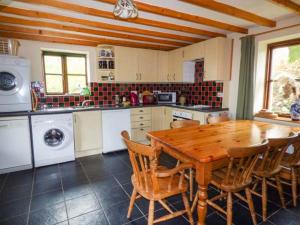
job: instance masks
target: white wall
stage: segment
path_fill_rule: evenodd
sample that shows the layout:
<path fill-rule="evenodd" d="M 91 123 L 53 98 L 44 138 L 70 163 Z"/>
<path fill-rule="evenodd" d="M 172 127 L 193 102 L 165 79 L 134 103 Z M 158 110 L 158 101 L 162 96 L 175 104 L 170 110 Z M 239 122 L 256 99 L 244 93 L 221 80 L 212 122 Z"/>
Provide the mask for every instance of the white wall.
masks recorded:
<path fill-rule="evenodd" d="M 87 59 L 88 65 L 87 64 L 88 72 L 88 81 L 96 81 L 96 47 L 81 46 L 77 45 L 72 45 L 53 43 L 41 42 L 35 41 L 19 40 L 21 45 L 19 49 L 19 56 L 25 57 L 31 61 L 31 81 L 43 81 L 43 76 L 42 59 L 41 54 L 42 50 L 52 50 L 66 52 L 82 53 L 87 54 L 88 60 Z"/>
<path fill-rule="evenodd" d="M 255 60 L 255 94 L 254 98 L 255 98 L 254 112 L 258 111 L 262 108 L 264 85 L 265 72 L 266 50 L 267 43 L 268 43 L 300 37 L 300 16 L 295 16 L 277 22 L 277 27 L 272 29 L 263 27 L 249 28 L 249 34 L 254 34 L 274 30 L 292 25 L 299 24 L 299 26 L 295 27 L 272 32 L 262 35 L 256 36 L 255 41 L 256 41 Z M 234 33 L 227 36 L 234 39 L 233 54 L 232 71 L 231 80 L 229 83 L 229 103 L 228 103 L 231 114 L 234 118 L 236 114 L 237 100 L 239 79 L 239 75 L 241 52 L 241 43 L 240 39 L 243 35 Z"/>

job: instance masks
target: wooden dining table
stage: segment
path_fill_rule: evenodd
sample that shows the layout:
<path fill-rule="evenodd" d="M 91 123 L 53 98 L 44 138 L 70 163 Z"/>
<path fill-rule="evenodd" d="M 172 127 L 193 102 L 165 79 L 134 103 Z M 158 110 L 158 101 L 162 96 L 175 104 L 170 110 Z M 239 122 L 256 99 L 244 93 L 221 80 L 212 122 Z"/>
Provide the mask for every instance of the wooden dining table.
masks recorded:
<path fill-rule="evenodd" d="M 248 120 L 237 120 L 208 125 L 204 125 L 182 128 L 157 131 L 148 132 L 148 136 L 151 140 L 151 144 L 172 156 L 183 162 L 189 162 L 193 164 L 196 171 L 195 179 L 198 184 L 198 202 L 197 206 L 198 218 L 198 225 L 205 225 L 207 210 L 207 205 L 206 201 L 208 197 L 207 190 L 211 180 L 212 173 L 213 171 L 226 165 L 228 161 L 227 150 L 233 147 L 245 147 L 261 143 L 265 139 L 287 137 L 292 132 L 300 132 L 300 128 Z"/>

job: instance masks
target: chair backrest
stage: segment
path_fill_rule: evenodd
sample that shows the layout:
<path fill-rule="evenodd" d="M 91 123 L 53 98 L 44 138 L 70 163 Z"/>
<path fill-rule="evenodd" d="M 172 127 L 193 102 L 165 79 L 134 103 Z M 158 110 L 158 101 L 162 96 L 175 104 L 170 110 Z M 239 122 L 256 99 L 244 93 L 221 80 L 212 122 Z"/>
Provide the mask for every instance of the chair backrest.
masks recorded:
<path fill-rule="evenodd" d="M 248 147 L 244 147 L 232 148 L 228 150 L 228 154 L 230 161 L 227 169 L 225 178 L 222 184 L 228 186 L 233 186 L 237 188 L 241 187 L 250 183 L 252 174 L 255 167 L 260 156 L 267 152 L 269 147 L 268 145 L 268 141 L 265 141 L 261 144 L 257 145 Z"/>
<path fill-rule="evenodd" d="M 170 125 L 171 128 L 179 128 L 193 126 L 198 126 L 200 125 L 200 121 L 196 120 L 177 120 L 170 123 Z"/>
<path fill-rule="evenodd" d="M 229 121 L 230 119 L 228 115 L 229 114 L 222 114 L 218 116 L 208 115 L 207 120 L 208 124 L 214 124 L 222 122 Z"/>
<path fill-rule="evenodd" d="M 267 153 L 263 156 L 262 162 L 259 169 L 260 171 L 264 171 L 270 173 L 271 173 L 279 169 L 282 159 L 287 150 L 290 145 L 296 141 L 298 137 L 296 133 L 292 133 L 288 136 L 290 137 L 282 138 L 272 138 L 268 139 L 269 141 L 269 149 Z"/>
<path fill-rule="evenodd" d="M 298 164 L 299 166 L 300 162 L 300 134 L 299 132 L 298 136 L 292 144 L 293 148 L 293 153 L 289 154 L 285 154 L 284 157 L 284 161 L 288 163 L 288 165 L 292 167 Z"/>
<path fill-rule="evenodd" d="M 128 148 L 128 151 L 130 160 L 137 185 L 143 188 L 144 190 L 149 191 L 149 186 L 153 187 L 157 181 L 156 177 L 154 175 L 158 165 L 157 166 L 157 161 L 158 151 L 153 147 L 135 142 L 130 140 L 130 137 L 127 131 L 122 131 L 122 133 L 121 134 Z M 149 177 L 149 173 L 151 174 Z"/>

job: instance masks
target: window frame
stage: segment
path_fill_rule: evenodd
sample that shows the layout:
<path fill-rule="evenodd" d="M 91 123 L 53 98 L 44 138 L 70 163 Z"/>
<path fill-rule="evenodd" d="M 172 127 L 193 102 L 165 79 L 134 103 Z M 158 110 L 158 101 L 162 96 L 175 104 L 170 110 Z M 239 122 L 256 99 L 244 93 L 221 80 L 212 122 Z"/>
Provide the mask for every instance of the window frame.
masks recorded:
<path fill-rule="evenodd" d="M 45 91 L 46 95 L 79 95 L 79 93 L 69 93 L 68 82 L 68 75 L 73 76 L 84 76 L 86 83 L 85 81 L 86 86 L 88 85 L 87 64 L 87 55 L 83 53 L 71 53 L 65 52 L 47 51 L 42 51 L 42 57 L 43 75 L 45 87 Z M 46 73 L 45 66 L 45 61 L 44 56 L 57 56 L 61 57 L 62 69 L 62 77 L 63 91 L 62 93 L 58 92 L 59 93 L 52 92 L 48 92 L 47 87 L 46 76 L 50 75 Z M 76 74 L 68 74 L 67 71 L 67 57 L 84 57 L 85 59 L 85 73 L 84 75 Z"/>
<path fill-rule="evenodd" d="M 296 38 L 298 39 L 294 39 L 283 41 L 277 42 L 268 44 L 267 47 L 266 70 L 265 75 L 264 94 L 264 99 L 263 106 L 265 109 L 269 109 L 270 105 L 269 99 L 270 95 L 270 91 L 271 83 L 274 81 L 271 79 L 272 57 L 273 56 L 272 54 L 273 50 L 279 48 L 283 47 L 287 47 L 295 45 L 300 45 L 300 38 Z M 290 115 L 291 114 L 286 114 L 279 112 L 274 112 L 277 113 L 281 116 L 285 116 L 289 117 Z"/>

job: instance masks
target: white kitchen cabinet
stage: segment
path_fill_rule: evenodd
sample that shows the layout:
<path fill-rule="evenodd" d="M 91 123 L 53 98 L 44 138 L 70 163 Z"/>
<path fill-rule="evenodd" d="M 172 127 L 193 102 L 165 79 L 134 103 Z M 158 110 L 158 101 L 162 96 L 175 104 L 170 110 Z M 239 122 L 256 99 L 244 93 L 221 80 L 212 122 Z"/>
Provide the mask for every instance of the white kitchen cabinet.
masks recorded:
<path fill-rule="evenodd" d="M 86 111 L 82 112 L 73 112 L 74 124 L 75 147 L 75 153 L 76 157 L 80 157 L 97 154 L 101 153 L 102 149 L 102 126 L 101 111 Z"/>
<path fill-rule="evenodd" d="M 158 51 L 154 50 L 144 49 L 137 49 L 138 61 L 138 82 L 156 82 L 158 78 Z"/>
<path fill-rule="evenodd" d="M 176 49 L 169 52 L 169 57 L 168 62 L 169 62 L 168 66 L 169 70 L 169 82 L 182 82 L 183 72 L 183 51 L 180 47 L 179 49 Z"/>
<path fill-rule="evenodd" d="M 168 107 L 164 107 L 164 112 L 163 127 L 165 129 L 170 129 L 170 123 L 173 121 L 172 112 L 174 109 L 175 108 Z"/>
<path fill-rule="evenodd" d="M 146 134 L 151 130 L 152 126 L 152 119 L 151 115 L 152 109 L 150 108 L 137 108 L 135 109 L 131 109 L 131 133 L 132 131 L 131 139 L 134 141 L 142 143 L 146 143 L 149 144 L 149 141 Z"/>
<path fill-rule="evenodd" d="M 189 45 L 185 47 L 183 47 L 183 60 L 186 61 L 193 61 L 197 59 L 201 59 L 204 58 L 205 52 L 205 46 L 204 48 L 205 42 L 200 42 L 192 45 Z"/>
<path fill-rule="evenodd" d="M 169 52 L 167 51 L 159 51 L 158 54 L 158 77 L 157 81 L 160 82 L 169 82 L 170 78 L 169 67 Z"/>
<path fill-rule="evenodd" d="M 165 107 L 153 107 L 152 110 L 152 131 L 162 130 L 166 128 L 164 128 L 165 112 Z"/>
<path fill-rule="evenodd" d="M 138 49 L 134 48 L 115 46 L 115 80 L 118 82 L 139 82 L 140 78 L 138 68 Z"/>
<path fill-rule="evenodd" d="M 233 40 L 225 38 L 220 37 L 216 38 L 210 39 L 204 42 L 205 43 L 204 68 L 204 81 L 216 80 L 220 80 L 225 81 L 230 80 L 231 61 L 231 57 L 232 51 L 231 53 L 232 45 L 232 41 Z"/>

